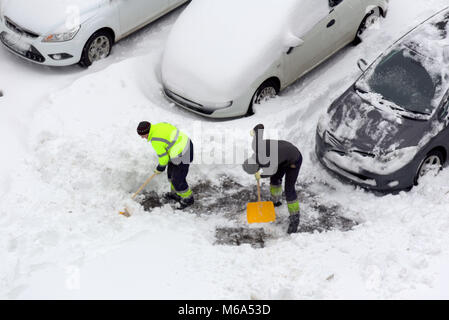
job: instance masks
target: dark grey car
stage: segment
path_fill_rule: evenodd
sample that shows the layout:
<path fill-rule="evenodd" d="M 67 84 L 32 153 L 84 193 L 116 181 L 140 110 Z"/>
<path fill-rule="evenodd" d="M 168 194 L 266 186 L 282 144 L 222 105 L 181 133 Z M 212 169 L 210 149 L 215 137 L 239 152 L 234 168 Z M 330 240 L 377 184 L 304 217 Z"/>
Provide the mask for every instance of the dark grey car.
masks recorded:
<path fill-rule="evenodd" d="M 399 40 L 385 53 L 378 58 L 346 92 L 331 105 L 327 113 L 319 122 L 316 137 L 316 153 L 321 163 L 328 169 L 343 179 L 369 189 L 388 192 L 409 189 L 418 182 L 419 178 L 433 169 L 439 170 L 447 163 L 449 148 L 449 22 L 449 9 L 445 9 L 416 28 Z"/>

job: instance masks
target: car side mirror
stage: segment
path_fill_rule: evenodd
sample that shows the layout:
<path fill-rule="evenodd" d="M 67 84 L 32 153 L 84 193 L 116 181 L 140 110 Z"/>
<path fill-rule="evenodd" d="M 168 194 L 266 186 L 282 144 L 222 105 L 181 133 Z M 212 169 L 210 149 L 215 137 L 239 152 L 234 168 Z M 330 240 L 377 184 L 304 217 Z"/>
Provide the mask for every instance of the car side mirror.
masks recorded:
<path fill-rule="evenodd" d="M 288 34 L 285 41 L 285 47 L 287 48 L 286 53 L 286 54 L 290 54 L 294 49 L 303 45 L 304 43 L 304 42 L 301 38 L 297 37 L 292 34 Z"/>
<path fill-rule="evenodd" d="M 368 67 L 368 63 L 363 59 L 359 59 L 357 63 L 358 68 L 363 72 L 365 72 Z"/>

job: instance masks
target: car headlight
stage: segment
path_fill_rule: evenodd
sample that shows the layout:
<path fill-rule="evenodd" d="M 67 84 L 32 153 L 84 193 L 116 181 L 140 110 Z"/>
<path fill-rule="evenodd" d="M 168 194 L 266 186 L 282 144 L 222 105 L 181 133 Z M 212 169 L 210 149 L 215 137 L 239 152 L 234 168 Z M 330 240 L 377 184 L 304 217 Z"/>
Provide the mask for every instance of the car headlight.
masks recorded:
<path fill-rule="evenodd" d="M 378 165 L 381 170 L 390 172 L 394 172 L 402 168 L 413 160 L 417 153 L 420 148 L 416 147 L 408 147 L 401 149 L 397 149 L 393 151 L 388 152 L 385 154 L 378 156 L 377 158 L 379 165 Z"/>
<path fill-rule="evenodd" d="M 327 119 L 324 115 L 322 116 L 321 116 L 318 122 L 317 129 L 317 133 L 322 139 L 324 136 L 324 134 L 327 129 L 327 125 L 326 120 Z"/>
<path fill-rule="evenodd" d="M 380 160 L 380 162 L 386 164 L 395 161 L 400 161 L 407 156 L 406 155 L 405 149 L 399 149 L 397 150 L 391 151 L 386 153 L 379 156 L 378 155 L 378 160 Z"/>
<path fill-rule="evenodd" d="M 45 42 L 60 42 L 69 41 L 73 39 L 81 28 L 81 26 L 78 26 L 72 30 L 64 33 L 52 34 L 46 37 L 41 41 Z"/>

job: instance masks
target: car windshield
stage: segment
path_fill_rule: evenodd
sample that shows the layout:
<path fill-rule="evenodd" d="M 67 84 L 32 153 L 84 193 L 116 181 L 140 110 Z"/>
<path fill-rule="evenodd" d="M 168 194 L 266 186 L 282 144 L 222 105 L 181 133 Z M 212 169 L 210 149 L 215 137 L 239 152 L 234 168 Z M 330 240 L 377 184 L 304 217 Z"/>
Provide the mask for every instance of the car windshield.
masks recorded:
<path fill-rule="evenodd" d="M 437 91 L 437 87 L 439 83 L 438 76 L 434 80 L 422 62 L 429 59 L 422 56 L 418 53 L 408 48 L 403 48 L 393 51 L 382 59 L 375 67 L 373 71 L 366 73 L 366 75 L 360 79 L 356 86 L 361 88 L 361 90 L 368 91 L 379 94 L 384 99 L 393 103 L 398 107 L 405 111 L 417 114 L 430 115 L 434 111 L 433 101 Z"/>

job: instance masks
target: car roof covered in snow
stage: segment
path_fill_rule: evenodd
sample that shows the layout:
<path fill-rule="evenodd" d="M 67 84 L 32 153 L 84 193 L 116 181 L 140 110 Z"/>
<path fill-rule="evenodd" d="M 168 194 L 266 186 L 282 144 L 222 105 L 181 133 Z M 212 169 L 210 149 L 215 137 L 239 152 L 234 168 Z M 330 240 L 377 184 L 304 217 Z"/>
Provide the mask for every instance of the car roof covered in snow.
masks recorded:
<path fill-rule="evenodd" d="M 411 57 L 422 65 L 426 70 L 434 82 L 435 88 L 435 95 L 432 101 L 432 106 L 436 109 L 449 88 L 449 6 L 410 31 L 393 45 L 391 50 L 388 50 L 381 55 L 373 65 L 368 74 L 374 72 L 376 66 L 388 56 L 392 51 L 403 51 L 404 56 Z M 359 80 L 359 85 L 363 85 L 363 80 L 370 77 L 365 75 Z"/>
<path fill-rule="evenodd" d="M 223 102 L 248 89 L 257 77 L 263 75 L 279 56 L 283 52 L 329 13 L 329 5 L 327 0 L 193 0 L 176 22 L 168 39 L 162 65 L 163 80 L 180 93 L 184 93 L 192 99 L 200 97 L 205 101 Z"/>
<path fill-rule="evenodd" d="M 424 23 L 404 38 L 401 43 L 410 49 L 424 56 L 445 64 L 449 64 L 449 7 L 443 11 Z"/>

